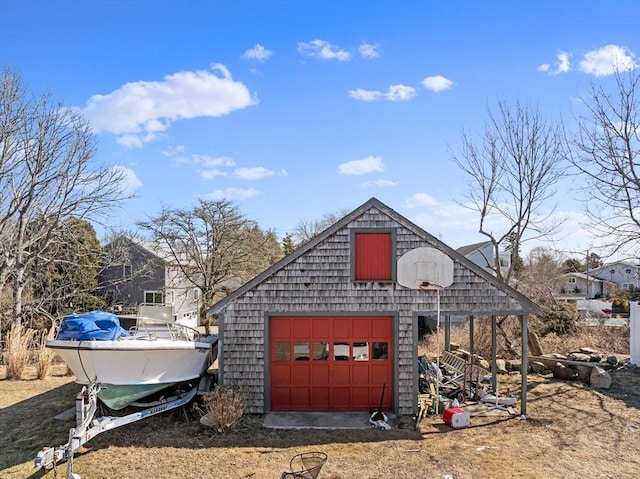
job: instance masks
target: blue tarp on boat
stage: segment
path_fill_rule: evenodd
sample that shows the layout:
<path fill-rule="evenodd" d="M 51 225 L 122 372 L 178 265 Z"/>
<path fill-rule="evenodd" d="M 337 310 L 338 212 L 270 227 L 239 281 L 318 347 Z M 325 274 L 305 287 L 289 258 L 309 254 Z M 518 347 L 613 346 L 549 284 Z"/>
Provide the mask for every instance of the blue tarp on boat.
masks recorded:
<path fill-rule="evenodd" d="M 61 323 L 57 338 L 60 340 L 76 340 L 80 341 L 91 340 L 114 340 L 122 337 L 129 336 L 128 331 L 121 327 L 118 317 L 114 314 L 109 312 L 96 310 L 84 313 L 76 313 L 66 316 Z"/>

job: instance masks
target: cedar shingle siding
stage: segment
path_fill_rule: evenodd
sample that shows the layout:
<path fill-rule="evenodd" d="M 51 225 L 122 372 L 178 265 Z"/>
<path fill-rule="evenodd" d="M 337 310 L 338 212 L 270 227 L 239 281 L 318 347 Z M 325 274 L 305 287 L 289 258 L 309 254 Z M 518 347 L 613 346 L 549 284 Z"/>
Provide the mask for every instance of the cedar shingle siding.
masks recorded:
<path fill-rule="evenodd" d="M 435 315 L 437 310 L 436 291 L 413 291 L 393 282 L 354 282 L 352 269 L 353 231 L 377 229 L 392 233 L 396 247 L 394 262 L 409 250 L 427 246 L 441 250 L 454 260 L 454 283 L 442 291 L 440 297 L 442 314 L 523 314 L 540 311 L 537 306 L 435 238 L 377 200 L 372 198 L 310 242 L 209 309 L 208 314 L 218 314 L 222 341 L 220 378 L 222 383 L 240 385 L 248 394 L 248 413 L 263 413 L 269 410 L 269 317 L 286 315 L 335 316 L 345 315 L 391 316 L 395 317 L 394 334 L 394 411 L 399 414 L 412 414 L 415 410 L 416 396 L 417 314 Z"/>

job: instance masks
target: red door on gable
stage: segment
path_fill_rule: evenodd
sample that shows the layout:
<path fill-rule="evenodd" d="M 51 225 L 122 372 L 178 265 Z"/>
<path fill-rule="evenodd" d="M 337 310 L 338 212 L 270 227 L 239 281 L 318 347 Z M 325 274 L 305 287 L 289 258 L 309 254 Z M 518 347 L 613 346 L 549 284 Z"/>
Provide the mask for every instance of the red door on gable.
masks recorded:
<path fill-rule="evenodd" d="M 271 411 L 370 411 L 379 408 L 383 385 L 386 384 L 383 401 L 383 409 L 390 410 L 392 406 L 393 385 L 393 316 L 373 317 L 286 317 L 271 317 L 270 330 L 271 398 Z"/>

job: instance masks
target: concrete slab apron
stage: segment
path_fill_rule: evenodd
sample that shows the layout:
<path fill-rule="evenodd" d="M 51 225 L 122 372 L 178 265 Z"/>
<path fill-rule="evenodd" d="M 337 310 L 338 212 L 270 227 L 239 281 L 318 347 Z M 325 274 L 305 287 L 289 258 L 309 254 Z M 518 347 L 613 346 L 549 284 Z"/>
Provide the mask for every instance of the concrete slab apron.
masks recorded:
<path fill-rule="evenodd" d="M 270 412 L 265 415 L 263 426 L 266 428 L 277 429 L 370 429 L 373 427 L 369 420 L 371 416 L 369 413 L 361 412 Z M 392 426 L 395 424 L 395 416 L 385 413 L 388 417 L 388 424 Z"/>

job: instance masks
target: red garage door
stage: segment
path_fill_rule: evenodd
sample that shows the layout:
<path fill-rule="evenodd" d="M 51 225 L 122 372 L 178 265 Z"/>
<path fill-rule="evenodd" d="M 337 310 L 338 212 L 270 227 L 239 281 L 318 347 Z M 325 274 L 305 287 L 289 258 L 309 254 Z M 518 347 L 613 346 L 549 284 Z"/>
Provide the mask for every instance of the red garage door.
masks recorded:
<path fill-rule="evenodd" d="M 379 407 L 383 384 L 386 384 L 382 409 L 391 410 L 392 398 L 393 318 L 388 316 L 382 317 L 298 317 L 271 317 L 270 330 L 271 391 L 271 411 L 369 411 Z"/>

